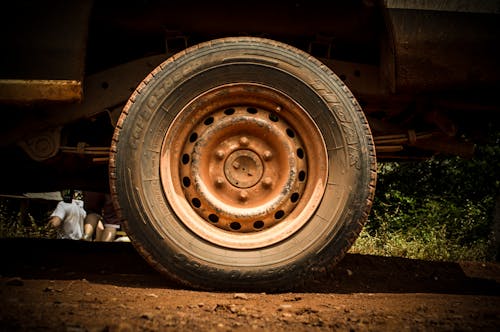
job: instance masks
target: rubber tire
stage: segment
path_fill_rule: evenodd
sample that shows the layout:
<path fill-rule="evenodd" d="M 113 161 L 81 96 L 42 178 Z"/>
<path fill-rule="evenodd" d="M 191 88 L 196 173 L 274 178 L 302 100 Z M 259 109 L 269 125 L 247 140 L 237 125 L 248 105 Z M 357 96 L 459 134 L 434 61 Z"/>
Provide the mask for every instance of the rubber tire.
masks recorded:
<path fill-rule="evenodd" d="M 330 69 L 303 51 L 275 41 L 250 37 L 231 37 L 203 43 L 180 52 L 163 63 L 144 79 L 130 98 L 121 115 L 113 137 L 110 165 L 110 185 L 116 209 L 124 220 L 126 231 L 135 247 L 151 265 L 167 276 L 185 285 L 199 289 L 264 291 L 285 290 L 306 282 L 328 272 L 344 255 L 356 239 L 369 215 L 375 190 L 376 174 L 376 161 L 374 145 L 369 127 L 359 104 L 345 85 Z M 321 131 L 328 151 L 329 167 L 329 178 L 340 183 L 330 183 L 316 212 L 322 218 L 312 218 L 298 231 L 285 240 L 266 248 L 251 250 L 234 250 L 213 245 L 193 234 L 174 213 L 158 179 L 160 155 L 157 147 L 176 114 L 190 99 L 192 95 L 224 83 L 239 81 L 231 72 L 232 67 L 242 63 L 269 74 L 264 77 L 247 72 L 244 77 L 278 89 L 288 89 L 269 78 L 278 73 L 301 85 L 310 97 L 305 102 L 311 105 L 307 110 Z M 215 68 L 224 68 L 229 75 L 214 75 L 211 80 L 199 80 L 203 86 L 196 85 L 197 78 Z M 161 106 L 170 103 L 168 112 Z M 238 264 L 240 258 L 245 264 Z M 192 91 L 193 86 L 200 91 Z"/>

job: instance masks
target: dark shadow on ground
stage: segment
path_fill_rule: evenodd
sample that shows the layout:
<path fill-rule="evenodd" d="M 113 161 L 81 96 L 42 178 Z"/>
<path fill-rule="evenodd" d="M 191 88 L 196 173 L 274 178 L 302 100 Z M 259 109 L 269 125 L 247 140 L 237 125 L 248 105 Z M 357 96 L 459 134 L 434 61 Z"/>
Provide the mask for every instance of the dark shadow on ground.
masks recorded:
<path fill-rule="evenodd" d="M 143 260 L 130 243 L 104 243 L 64 240 L 28 239 L 0 239 L 1 264 L 0 273 L 1 277 L 19 277 L 25 279 L 48 279 L 53 280 L 86 279 L 91 282 L 101 283 L 129 287 L 165 288 L 180 288 L 182 287 L 160 275 Z M 500 264 L 434 262 L 393 257 L 384 257 L 354 254 L 348 254 L 330 274 L 302 287 L 290 291 L 297 292 L 332 293 L 433 293 L 456 294 L 500 295 Z"/>

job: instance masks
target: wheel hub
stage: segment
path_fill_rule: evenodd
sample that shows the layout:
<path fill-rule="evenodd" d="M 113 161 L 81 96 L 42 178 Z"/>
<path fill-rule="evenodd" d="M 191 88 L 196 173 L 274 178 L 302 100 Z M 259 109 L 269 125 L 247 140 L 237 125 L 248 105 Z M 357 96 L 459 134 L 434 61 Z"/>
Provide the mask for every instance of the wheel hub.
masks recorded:
<path fill-rule="evenodd" d="M 247 248 L 275 243 L 301 227 L 313 213 L 322 197 L 326 182 L 327 158 L 322 137 L 314 123 L 301 108 L 287 97 L 271 89 L 253 84 L 236 84 L 217 88 L 200 96 L 187 105 L 174 121 L 164 143 L 161 172 L 165 191 L 176 213 L 188 228 L 205 239 L 225 246 Z M 308 160 L 315 157 L 314 167 L 310 168 Z M 301 137 L 307 137 L 309 141 L 306 145 Z"/>
<path fill-rule="evenodd" d="M 230 184 L 238 188 L 248 188 L 257 184 L 261 179 L 263 172 L 263 166 L 262 162 L 257 154 L 250 150 L 236 150 L 227 159 L 224 166 L 224 172 L 226 177 Z M 244 137 L 243 137 L 239 138 L 245 142 L 249 139 Z"/>
<path fill-rule="evenodd" d="M 203 122 L 192 128 L 197 139 L 184 145 L 183 154 L 190 156 L 191 161 L 181 167 L 180 172 L 183 179 L 188 179 L 184 186 L 184 195 L 200 216 L 214 226 L 228 231 L 245 233 L 258 231 L 271 227 L 279 222 L 291 212 L 295 207 L 291 197 L 301 196 L 305 185 L 306 178 L 297 179 L 298 169 L 307 175 L 307 164 L 305 159 L 296 157 L 294 152 L 303 145 L 297 137 L 291 138 L 286 135 L 287 123 L 283 120 L 278 124 L 274 124 L 269 118 L 269 112 L 263 109 L 252 108 L 247 106 L 240 106 L 229 109 L 221 109 L 210 114 L 216 121 L 208 127 Z"/>

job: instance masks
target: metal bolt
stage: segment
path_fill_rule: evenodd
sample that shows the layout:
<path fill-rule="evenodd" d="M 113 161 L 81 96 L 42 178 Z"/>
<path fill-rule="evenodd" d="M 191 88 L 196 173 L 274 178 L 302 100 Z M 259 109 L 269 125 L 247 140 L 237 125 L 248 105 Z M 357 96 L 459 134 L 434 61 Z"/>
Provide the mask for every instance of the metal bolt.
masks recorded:
<path fill-rule="evenodd" d="M 242 136 L 239 140 L 240 145 L 244 146 L 248 146 L 250 142 L 248 138 L 244 136 Z"/>
<path fill-rule="evenodd" d="M 272 152 L 268 150 L 267 150 L 266 151 L 265 150 L 263 154 L 263 158 L 265 161 L 269 161 L 273 156 Z"/>
<path fill-rule="evenodd" d="M 239 200 L 243 202 L 247 201 L 248 199 L 248 193 L 245 191 L 241 191 L 239 195 Z"/>
<path fill-rule="evenodd" d="M 216 150 L 216 155 L 217 159 L 222 160 L 225 156 L 225 152 L 222 150 L 218 150 L 217 152 Z"/>
<path fill-rule="evenodd" d="M 224 179 L 221 177 L 217 177 L 215 181 L 215 183 L 216 187 L 220 187 L 219 188 L 223 186 L 224 182 Z"/>
<path fill-rule="evenodd" d="M 276 106 L 275 110 L 276 112 L 280 112 L 282 109 L 282 107 L 278 105 L 279 106 Z"/>
<path fill-rule="evenodd" d="M 270 177 L 266 177 L 262 180 L 262 184 L 264 188 L 270 188 L 272 185 L 272 179 Z"/>

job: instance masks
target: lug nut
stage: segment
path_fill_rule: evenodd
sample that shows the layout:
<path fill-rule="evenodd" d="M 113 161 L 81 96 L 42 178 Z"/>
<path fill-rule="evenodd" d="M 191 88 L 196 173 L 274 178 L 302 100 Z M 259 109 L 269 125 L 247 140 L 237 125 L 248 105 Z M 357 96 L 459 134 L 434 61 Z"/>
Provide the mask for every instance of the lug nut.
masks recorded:
<path fill-rule="evenodd" d="M 243 146 L 248 146 L 250 142 L 248 138 L 244 136 L 242 136 L 239 140 L 240 145 Z"/>
<path fill-rule="evenodd" d="M 232 165 L 234 169 L 239 169 L 240 165 L 241 164 L 237 161 L 234 161 Z"/>
<path fill-rule="evenodd" d="M 216 150 L 216 155 L 217 159 L 222 160 L 225 156 L 225 154 L 223 150 L 218 150 L 217 152 Z"/>
<path fill-rule="evenodd" d="M 263 154 L 263 158 L 265 161 L 269 161 L 273 156 L 272 152 L 268 150 L 266 150 Z"/>
<path fill-rule="evenodd" d="M 223 186 L 224 182 L 224 179 L 221 177 L 217 177 L 215 181 L 215 183 L 216 187 L 220 187 L 219 188 Z"/>
<path fill-rule="evenodd" d="M 241 191 L 239 195 L 239 200 L 243 202 L 247 201 L 248 199 L 248 193 L 245 191 Z"/>
<path fill-rule="evenodd" d="M 272 179 L 270 177 L 266 177 L 262 180 L 262 184 L 264 188 L 270 188 L 272 185 Z"/>

